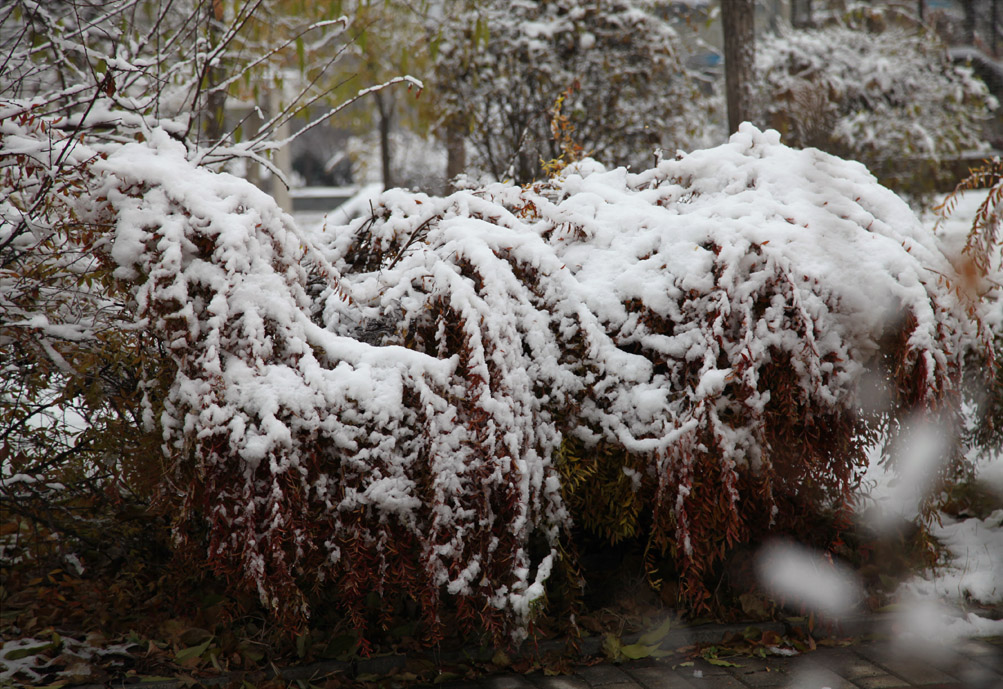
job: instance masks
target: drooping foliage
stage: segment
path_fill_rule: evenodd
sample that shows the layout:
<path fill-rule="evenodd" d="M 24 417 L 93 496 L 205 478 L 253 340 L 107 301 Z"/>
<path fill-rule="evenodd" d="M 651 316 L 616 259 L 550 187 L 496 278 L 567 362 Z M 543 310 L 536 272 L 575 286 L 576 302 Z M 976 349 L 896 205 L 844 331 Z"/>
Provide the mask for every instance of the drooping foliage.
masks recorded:
<path fill-rule="evenodd" d="M 609 539 L 638 534 L 676 559 L 684 603 L 697 610 L 708 604 L 707 580 L 729 549 L 769 530 L 792 529 L 818 510 L 843 507 L 864 466 L 864 444 L 880 423 L 860 410 L 867 373 L 882 376 L 890 414 L 954 410 L 970 320 L 938 276 L 952 267 L 900 200 L 876 184 L 861 166 L 780 145 L 776 135 L 746 127 L 725 146 L 694 153 L 636 175 L 583 160 L 550 182 L 526 188 L 500 184 L 439 198 L 393 190 L 384 194 L 370 216 L 316 238 L 303 235 L 264 196 L 238 179 L 196 170 L 179 181 L 185 150 L 162 133 L 99 161 L 119 278 L 134 283 L 138 316 L 166 343 L 177 368 L 162 418 L 182 534 L 208 533 L 207 559 L 218 571 L 251 585 L 286 622 L 302 621 L 310 601 L 329 595 L 365 630 L 364 592 L 377 591 L 385 611 L 403 596 L 417 601 L 431 639 L 449 619 L 498 634 L 527 624 L 560 553 L 560 538 L 577 516 Z M 617 486 L 635 507 L 623 513 L 596 481 Z"/>
<path fill-rule="evenodd" d="M 710 109 L 683 66 L 679 36 L 649 0 L 613 0 L 595 3 L 572 0 L 549 0 L 538 2 L 447 3 L 452 21 L 442 24 L 437 16 L 430 16 L 435 68 L 429 84 L 443 120 L 465 132 L 472 150 L 471 171 L 523 183 L 543 177 L 541 164 L 562 155 L 551 131 L 552 109 L 561 93 L 568 93 L 562 108 L 574 129 L 576 139 L 593 157 L 612 165 L 649 165 L 655 148 L 689 148 L 705 133 Z"/>
<path fill-rule="evenodd" d="M 682 574 L 684 602 L 697 610 L 709 601 L 706 578 L 730 548 L 770 529 L 794 529 L 803 517 L 847 501 L 865 464 L 864 447 L 889 417 L 919 411 L 930 414 L 955 409 L 969 317 L 937 279 L 951 267 L 902 202 L 876 184 L 863 168 L 814 151 L 797 152 L 780 145 L 775 135 L 746 128 L 726 146 L 685 156 L 635 176 L 584 162 L 550 183 L 527 188 L 499 185 L 442 199 L 387 194 L 372 216 L 348 229 L 329 228 L 336 263 L 356 303 L 372 310 L 369 323 L 392 323 L 380 341 L 445 356 L 487 363 L 475 380 L 494 396 L 507 396 L 519 376 L 538 411 L 537 425 L 550 424 L 570 513 L 612 540 L 647 529 L 650 546 L 672 553 Z M 870 397 L 877 376 L 888 401 L 876 414 Z"/>
<path fill-rule="evenodd" d="M 107 543 L 129 531 L 143 548 L 162 534 L 139 533 L 153 521 L 147 511 L 152 498 L 164 488 L 160 417 L 167 390 L 177 371 L 161 337 L 136 318 L 130 283 L 114 277 L 117 264 L 110 254 L 116 218 L 101 213 L 100 190 L 105 177 L 94 167 L 125 144 L 147 141 L 157 133 L 173 138 L 186 152 L 181 176 L 198 165 L 214 167 L 238 157 L 270 165 L 266 154 L 276 146 L 269 133 L 303 106 L 313 93 L 309 84 L 254 136 L 240 143 L 219 127 L 216 108 L 235 82 L 281 68 L 292 55 L 298 39 L 337 42 L 345 21 L 282 24 L 266 37 L 259 24 L 277 3 L 260 0 L 225 4 L 195 0 L 36 3 L 18 0 L 0 6 L 0 271 L 0 489 L 5 514 L 14 514 L 53 533 L 65 555 L 80 546 L 107 564 Z"/>
<path fill-rule="evenodd" d="M 953 63 L 938 35 L 891 8 L 859 7 L 843 17 L 811 29 L 786 29 L 757 43 L 758 117 L 763 124 L 780 130 L 789 145 L 816 147 L 839 156 L 862 161 L 883 183 L 899 191 L 921 196 L 956 182 L 948 176 L 950 168 L 946 163 L 973 149 L 984 147 L 982 124 L 996 104 L 984 83 L 965 67 Z"/>
<path fill-rule="evenodd" d="M 982 449 L 998 452 L 1003 443 L 1003 327 L 1003 235 L 1001 231 L 1000 209 L 1003 198 L 1003 162 L 996 156 L 973 170 L 944 201 L 938 209 L 942 219 L 949 219 L 963 194 L 974 194 L 983 197 L 975 213 L 972 223 L 954 260 L 957 276 L 954 280 L 945 280 L 971 314 L 977 314 L 983 326 L 979 336 L 984 346 L 971 352 L 973 370 L 981 368 L 989 371 L 988 377 L 975 375 L 970 382 L 974 422 L 971 429 L 974 438 L 971 444 Z"/>
<path fill-rule="evenodd" d="M 460 620 L 497 631 L 525 620 L 552 566 L 559 526 L 565 519 L 547 451 L 555 445 L 552 428 L 538 422 L 524 389 L 528 372 L 511 372 L 518 379 L 494 400 L 485 387 L 492 378 L 487 362 L 370 345 L 356 320 L 367 313 L 343 287 L 336 268 L 314 251 L 270 198 L 242 180 L 201 170 L 180 181 L 175 178 L 185 163 L 183 149 L 161 133 L 147 145 L 131 144 L 99 164 L 110 184 L 103 194 L 116 229 L 111 254 L 120 265 L 118 276 L 136 283 L 138 315 L 167 345 L 178 369 L 161 421 L 177 483 L 181 534 L 209 532 L 208 561 L 219 571 L 252 585 L 283 622 L 297 624 L 306 619 L 307 592 L 329 587 L 362 632 L 366 631 L 365 596 L 374 591 L 390 606 L 404 595 L 418 601 L 432 639 L 441 632 L 440 597 L 451 594 Z M 326 329 L 310 318 L 316 305 L 307 290 L 324 287 Z M 543 539 L 543 559 L 532 560 L 527 546 L 535 534 Z M 448 333 L 457 351 L 476 331 Z"/>

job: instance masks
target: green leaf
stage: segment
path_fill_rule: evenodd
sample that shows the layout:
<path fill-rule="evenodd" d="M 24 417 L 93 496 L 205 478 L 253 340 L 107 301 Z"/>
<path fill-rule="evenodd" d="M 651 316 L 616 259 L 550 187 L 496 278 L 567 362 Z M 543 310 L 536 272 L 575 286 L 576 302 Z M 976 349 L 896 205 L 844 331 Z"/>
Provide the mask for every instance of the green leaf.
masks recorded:
<path fill-rule="evenodd" d="M 201 606 L 204 610 L 210 608 L 226 600 L 226 599 L 223 595 L 216 593 L 210 593 L 202 597 Z"/>
<path fill-rule="evenodd" d="M 265 656 L 264 653 L 252 650 L 244 647 L 241 651 L 243 658 L 253 664 L 256 664 L 263 660 Z"/>
<path fill-rule="evenodd" d="M 209 638 L 204 642 L 196 646 L 186 648 L 178 652 L 175 656 L 175 660 L 178 662 L 184 662 L 193 658 L 201 658 L 202 654 L 207 650 L 213 639 Z"/>
<path fill-rule="evenodd" d="M 302 634 L 296 637 L 296 651 L 299 658 L 303 658 L 306 656 L 307 644 L 309 640 L 309 634 Z"/>
<path fill-rule="evenodd" d="M 499 667 L 508 667 L 512 662 L 510 657 L 503 650 L 499 649 L 494 654 L 492 657 L 492 664 L 493 664 Z"/>
<path fill-rule="evenodd" d="M 358 637 L 354 634 L 341 634 L 330 639 L 321 653 L 322 657 L 343 660 L 350 656 L 356 647 L 358 642 Z"/>
<path fill-rule="evenodd" d="M 185 630 L 178 636 L 179 642 L 189 646 L 195 646 L 204 642 L 212 638 L 213 636 L 212 632 L 201 628 L 192 627 Z"/>
<path fill-rule="evenodd" d="M 672 622 L 670 618 L 666 618 L 658 627 L 645 633 L 639 638 L 638 643 L 645 645 L 658 645 L 663 641 L 670 631 Z"/>
<path fill-rule="evenodd" d="M 907 608 L 903 604 L 897 603 L 892 603 L 878 608 L 876 612 L 881 613 L 895 612 L 899 612 Z"/>
<path fill-rule="evenodd" d="M 473 38 L 474 45 L 479 46 L 487 43 L 489 36 L 489 32 L 487 24 L 479 17 L 478 17 L 475 23 Z"/>
<path fill-rule="evenodd" d="M 305 55 L 304 44 L 302 37 L 298 37 L 295 42 L 295 47 L 299 71 L 304 73 L 305 69 Z"/>

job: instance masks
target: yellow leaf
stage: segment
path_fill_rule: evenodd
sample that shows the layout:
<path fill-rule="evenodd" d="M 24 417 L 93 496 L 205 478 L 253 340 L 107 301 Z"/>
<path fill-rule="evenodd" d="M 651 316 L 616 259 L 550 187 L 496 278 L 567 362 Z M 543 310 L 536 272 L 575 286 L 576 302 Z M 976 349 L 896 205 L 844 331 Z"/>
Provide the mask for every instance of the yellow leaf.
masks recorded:
<path fill-rule="evenodd" d="M 624 645 L 620 648 L 620 652 L 626 657 L 630 659 L 635 660 L 648 657 L 652 655 L 653 651 L 657 650 L 657 645 L 645 645 L 637 643 L 639 644 L 632 644 Z"/>

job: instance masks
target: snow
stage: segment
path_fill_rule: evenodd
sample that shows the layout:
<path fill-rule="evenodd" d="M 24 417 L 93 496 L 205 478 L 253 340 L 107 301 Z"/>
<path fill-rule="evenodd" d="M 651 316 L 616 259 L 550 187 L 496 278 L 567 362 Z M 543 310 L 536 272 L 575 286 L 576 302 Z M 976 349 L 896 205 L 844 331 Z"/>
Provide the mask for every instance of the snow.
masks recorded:
<path fill-rule="evenodd" d="M 941 513 L 928 527 L 930 534 L 946 551 L 936 566 L 918 573 L 902 584 L 895 595 L 901 609 L 901 619 L 894 621 L 908 631 L 908 639 L 945 649 L 967 637 L 1003 635 L 1003 620 L 995 618 L 990 611 L 1003 605 L 1003 509 L 997 509 L 982 519 L 975 517 L 956 518 Z M 975 478 L 991 486 L 1003 467 L 1003 455 L 995 454 L 981 460 L 977 465 Z M 880 504 L 889 491 L 896 491 L 893 481 L 891 486 L 880 484 L 870 497 Z"/>
<path fill-rule="evenodd" d="M 877 508 L 868 523 L 880 533 L 887 534 L 904 522 L 912 522 L 919 518 L 922 506 L 945 467 L 954 440 L 952 430 L 945 425 L 919 417 L 905 420 L 903 428 L 888 450 L 893 479 L 884 485 L 880 498 L 872 494 Z"/>
<path fill-rule="evenodd" d="M 101 664 L 116 665 L 130 655 L 130 651 L 135 649 L 135 644 L 96 644 L 90 635 L 85 641 L 61 636 L 53 632 L 50 640 L 30 638 L 0 640 L 0 682 L 7 686 L 21 686 L 21 681 L 36 684 L 46 676 L 55 676 L 59 683 L 79 683 L 82 679 L 92 676 L 91 662 L 101 658 Z M 57 663 L 64 668 L 56 672 L 46 666 Z"/>
<path fill-rule="evenodd" d="M 936 567 L 918 573 L 903 583 L 896 594 L 898 612 L 892 616 L 890 631 L 906 646 L 918 644 L 925 652 L 943 653 L 967 637 L 1003 634 L 1003 623 L 984 610 L 1003 605 L 1003 510 L 998 510 L 981 519 L 972 516 L 961 518 L 940 514 L 928 525 L 929 533 L 946 551 Z M 868 525 L 881 535 L 907 521 L 917 520 L 920 504 L 935 488 L 935 480 L 943 465 L 952 430 L 916 417 L 908 423 L 898 442 L 890 448 L 891 462 L 884 462 L 882 445 L 872 446 L 870 465 L 864 479 L 862 495 L 869 507 L 864 513 Z M 921 219 L 939 239 L 946 257 L 958 262 L 978 207 L 986 196 L 984 191 L 968 191 L 958 197 L 950 215 L 926 210 Z M 1003 500 L 1003 456 L 998 451 L 980 454 L 970 450 L 972 471 L 970 479 L 995 492 Z M 991 323 L 1000 303 L 990 298 L 982 304 L 984 321 Z M 876 408 L 883 407 L 882 393 L 875 384 Z"/>
<path fill-rule="evenodd" d="M 934 526 L 931 533 L 950 551 L 951 568 L 933 582 L 935 592 L 945 596 L 949 593 L 954 598 L 986 604 L 1003 603 L 1003 509 L 999 509 L 983 519 L 971 518 L 960 520 L 944 517 L 942 523 Z"/>
<path fill-rule="evenodd" d="M 49 647 L 49 642 L 32 638 L 5 640 L 0 647 L 0 680 L 8 681 L 17 676 L 24 677 L 31 681 L 41 680 L 41 676 L 33 670 L 39 663 L 39 659 L 32 653 L 19 658 L 15 657 L 20 653 L 11 653 L 17 651 L 23 651 L 27 649 L 45 648 Z M 8 655 L 15 655 L 14 659 L 9 658 Z"/>

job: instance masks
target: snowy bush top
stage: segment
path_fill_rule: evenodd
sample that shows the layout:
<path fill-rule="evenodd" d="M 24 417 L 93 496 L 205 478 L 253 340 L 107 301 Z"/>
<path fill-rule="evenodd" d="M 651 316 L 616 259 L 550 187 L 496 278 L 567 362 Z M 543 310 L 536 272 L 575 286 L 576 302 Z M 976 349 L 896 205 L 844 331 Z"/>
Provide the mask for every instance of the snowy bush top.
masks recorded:
<path fill-rule="evenodd" d="M 784 524 L 791 502 L 844 498 L 862 461 L 866 418 L 857 412 L 859 385 L 868 366 L 885 372 L 896 407 L 936 408 L 951 400 L 968 323 L 936 276 L 952 268 L 903 202 L 877 184 L 861 165 L 781 145 L 777 134 L 745 126 L 726 145 L 680 157 L 637 175 L 584 160 L 549 182 L 526 187 L 497 184 L 440 199 L 393 189 L 382 194 L 371 215 L 308 237 L 264 195 L 243 180 L 189 166 L 185 147 L 161 132 L 93 163 L 104 182 L 99 198 L 115 227 L 112 248 L 119 279 L 133 283 L 137 317 L 162 338 L 178 368 L 161 420 L 184 523 L 208 525 L 210 563 L 253 586 L 284 620 L 295 623 L 307 613 L 308 591 L 331 591 L 364 632 L 366 592 L 418 600 L 432 638 L 442 629 L 445 599 L 461 625 L 497 632 L 525 627 L 557 563 L 574 482 L 562 460 L 582 448 L 620 448 L 617 472 L 631 492 L 651 502 L 653 542 L 677 555 L 692 605 L 706 598 L 698 583 L 723 545 L 733 545 L 768 523 Z"/>
<path fill-rule="evenodd" d="M 548 396 L 572 400 L 598 385 L 602 399 L 587 400 L 575 432 L 620 443 L 632 451 L 669 451 L 698 410 L 730 403 L 724 388 L 749 385 L 748 411 L 761 411 L 770 394 L 756 382 L 761 367 L 780 356 L 792 356 L 804 396 L 817 395 L 830 406 L 852 404 L 856 383 L 889 329 L 912 317 L 908 346 L 922 364 L 931 395 L 943 381 L 965 326 L 953 323 L 950 343 L 944 340 L 942 319 L 953 314 L 951 301 L 936 289 L 937 276 L 952 270 L 933 239 L 899 198 L 877 185 L 865 168 L 816 151 L 799 152 L 781 145 L 776 132 L 761 132 L 747 125 L 724 146 L 687 155 L 637 175 L 584 160 L 551 183 L 524 188 L 500 184 L 437 199 L 398 190 L 385 193 L 374 215 L 346 228 L 327 228 L 332 260 L 344 274 L 342 285 L 354 302 L 393 324 L 393 335 L 407 342 L 421 334 L 435 301 L 443 298 L 487 349 L 487 358 L 505 375 L 523 369 L 545 378 Z M 740 463 L 760 461 L 749 427 L 742 427 L 723 445 L 727 456 Z M 327 324 L 344 321 L 340 299 L 326 308 Z M 582 360 L 561 361 L 572 341 L 580 341 Z M 488 369 L 483 371 L 485 386 L 495 385 Z M 436 342 L 420 342 L 434 356 Z"/>

